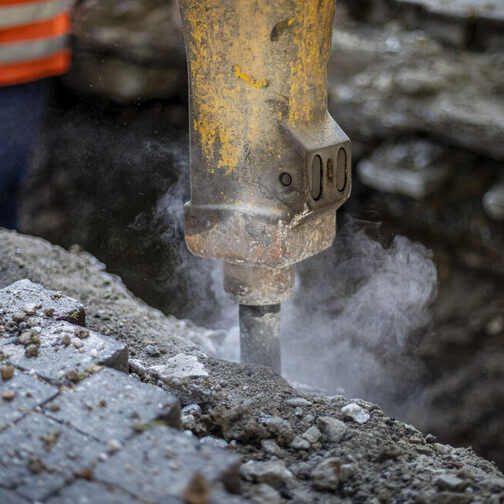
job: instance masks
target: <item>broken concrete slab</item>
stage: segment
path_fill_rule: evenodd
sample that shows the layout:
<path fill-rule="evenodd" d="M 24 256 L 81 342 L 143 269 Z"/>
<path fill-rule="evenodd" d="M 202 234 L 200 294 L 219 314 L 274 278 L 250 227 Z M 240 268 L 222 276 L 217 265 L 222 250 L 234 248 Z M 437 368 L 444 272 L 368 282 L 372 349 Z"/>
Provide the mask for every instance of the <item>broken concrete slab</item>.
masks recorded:
<path fill-rule="evenodd" d="M 368 157 L 360 161 L 357 165 L 357 172 L 363 184 L 380 191 L 401 194 L 416 199 L 421 199 L 441 190 L 449 178 L 453 167 L 449 156 L 454 154 L 438 144 L 422 139 L 411 140 L 382 144 Z"/>
<path fill-rule="evenodd" d="M 0 487 L 0 502 L 3 504 L 29 504 L 29 501 L 17 493 L 10 490 L 7 490 Z"/>
<path fill-rule="evenodd" d="M 0 433 L 0 444 L 2 448 L 0 455 L 0 482 L 24 496 L 35 501 L 43 500 L 50 494 L 65 485 L 67 480 L 82 471 L 94 465 L 105 448 L 102 444 L 39 413 L 32 413 Z"/>
<path fill-rule="evenodd" d="M 169 427 L 180 428 L 180 404 L 177 399 L 158 387 L 140 382 L 121 372 L 110 369 L 103 369 L 76 385 L 75 390 L 69 390 L 52 402 L 50 408 L 45 408 L 47 415 L 57 420 L 70 425 L 79 431 L 89 435 L 104 443 L 115 440 L 121 443 L 134 434 L 135 430 L 141 429 L 156 421 L 165 422 Z"/>
<path fill-rule="evenodd" d="M 9 424 L 18 420 L 38 406 L 42 405 L 58 394 L 58 388 L 43 381 L 35 376 L 15 370 L 13 377 L 7 380 L 0 380 L 0 396 L 7 391 L 12 391 L 14 395 L 12 400 L 7 400 L 0 398 L 1 403 L 0 408 L 0 430 L 6 428 Z"/>
<path fill-rule="evenodd" d="M 63 295 L 60 291 L 46 289 L 42 285 L 35 283 L 28 279 L 24 278 L 8 286 L 8 288 L 0 289 L 0 307 L 4 311 L 12 314 L 17 314 L 15 323 L 19 325 L 30 320 L 33 325 L 37 325 L 43 327 L 51 323 L 55 320 L 60 321 L 64 321 L 81 326 L 85 326 L 85 311 L 83 305 L 78 301 L 68 296 Z M 10 321 L 2 316 L 4 325 Z"/>
<path fill-rule="evenodd" d="M 136 496 L 141 496 L 156 503 L 175 502 L 179 499 L 184 499 L 198 481 L 207 488 L 210 496 L 218 481 L 223 483 L 228 490 L 238 493 L 240 485 L 239 468 L 241 464 L 240 458 L 231 452 L 201 444 L 197 439 L 183 435 L 167 427 L 152 427 L 134 438 L 114 457 L 97 465 L 94 475 L 97 480 L 119 487 Z M 141 464 L 135 463 L 141 459 Z"/>
<path fill-rule="evenodd" d="M 26 371 L 33 371 L 39 376 L 54 383 L 62 383 L 68 381 L 76 382 L 98 365 L 104 365 L 123 371 L 128 371 L 127 345 L 89 330 L 88 336 L 83 340 L 76 335 L 76 327 L 66 322 L 57 322 L 49 327 L 41 328 L 39 334 L 40 342 L 36 356 L 28 356 L 25 346 L 14 343 L 1 347 L 4 357 L 17 367 Z"/>
<path fill-rule="evenodd" d="M 50 498 L 45 504 L 88 504 L 93 502 L 101 504 L 141 504 L 141 501 L 132 497 L 119 489 L 94 482 L 78 479 L 71 485 L 63 489 L 55 496 Z"/>

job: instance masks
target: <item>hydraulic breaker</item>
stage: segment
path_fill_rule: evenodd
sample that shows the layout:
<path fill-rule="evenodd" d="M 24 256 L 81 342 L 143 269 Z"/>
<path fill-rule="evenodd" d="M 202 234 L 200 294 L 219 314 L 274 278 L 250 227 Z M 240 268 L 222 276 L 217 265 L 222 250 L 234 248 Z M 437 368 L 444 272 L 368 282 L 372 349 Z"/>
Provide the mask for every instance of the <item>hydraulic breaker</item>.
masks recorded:
<path fill-rule="evenodd" d="M 191 200 L 185 205 L 185 240 L 192 254 L 224 262 L 224 288 L 240 303 L 241 361 L 270 365 L 280 373 L 280 303 L 288 299 L 293 289 L 295 264 L 324 250 L 332 244 L 336 231 L 336 210 L 349 198 L 351 187 L 351 141 L 327 112 L 327 69 L 331 45 L 336 0 L 179 0 L 184 32 L 189 74 Z"/>

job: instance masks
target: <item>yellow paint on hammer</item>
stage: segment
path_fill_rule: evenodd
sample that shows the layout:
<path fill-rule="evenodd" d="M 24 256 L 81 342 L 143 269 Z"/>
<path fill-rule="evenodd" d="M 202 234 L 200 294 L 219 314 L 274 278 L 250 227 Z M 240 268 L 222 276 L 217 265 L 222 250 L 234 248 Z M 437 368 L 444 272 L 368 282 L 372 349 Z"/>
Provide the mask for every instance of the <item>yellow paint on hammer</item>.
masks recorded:
<path fill-rule="evenodd" d="M 259 89 L 264 88 L 268 86 L 268 82 L 266 78 L 261 79 L 263 80 L 258 80 L 247 74 L 241 71 L 239 65 L 235 65 L 234 70 L 237 77 L 251 86 Z"/>

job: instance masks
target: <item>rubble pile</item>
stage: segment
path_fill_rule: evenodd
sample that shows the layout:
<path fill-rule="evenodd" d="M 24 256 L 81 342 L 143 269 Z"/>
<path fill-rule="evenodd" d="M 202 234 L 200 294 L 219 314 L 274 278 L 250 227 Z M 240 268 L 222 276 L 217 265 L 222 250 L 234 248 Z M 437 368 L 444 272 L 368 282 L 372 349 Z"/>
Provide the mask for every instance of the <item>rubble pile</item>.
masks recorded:
<path fill-rule="evenodd" d="M 161 314 L 135 298 L 88 253 L 67 251 L 38 239 L 0 230 L 0 331 L 2 410 L 8 412 L 0 432 L 3 449 L 0 461 L 0 496 L 3 502 L 67 503 L 83 492 L 101 502 L 149 502 L 228 503 L 248 502 L 263 503 L 361 502 L 498 503 L 504 498 L 504 478 L 494 465 L 476 456 L 470 448 L 455 448 L 436 442 L 436 438 L 386 415 L 379 406 L 359 399 L 300 392 L 265 368 L 222 361 L 211 357 L 212 341 L 211 332 Z M 23 334 L 38 335 L 39 354 L 27 357 Z M 108 365 L 124 370 L 128 361 L 130 374 L 102 367 Z"/>

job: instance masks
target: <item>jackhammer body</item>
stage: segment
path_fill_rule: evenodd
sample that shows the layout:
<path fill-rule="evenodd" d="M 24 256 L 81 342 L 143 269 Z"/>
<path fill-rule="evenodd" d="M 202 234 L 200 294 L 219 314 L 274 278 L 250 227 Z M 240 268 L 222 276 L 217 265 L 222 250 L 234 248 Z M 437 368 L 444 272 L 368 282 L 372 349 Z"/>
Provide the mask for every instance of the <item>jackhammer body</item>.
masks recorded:
<path fill-rule="evenodd" d="M 192 254 L 224 262 L 224 288 L 240 303 L 241 352 L 243 361 L 268 364 L 280 373 L 279 319 L 280 303 L 289 298 L 294 286 L 294 264 L 322 251 L 332 244 L 336 231 L 336 210 L 349 198 L 351 187 L 351 142 L 327 111 L 327 68 L 331 46 L 335 0 L 179 0 L 182 17 L 189 72 L 191 199 L 185 206 L 185 239 Z"/>

